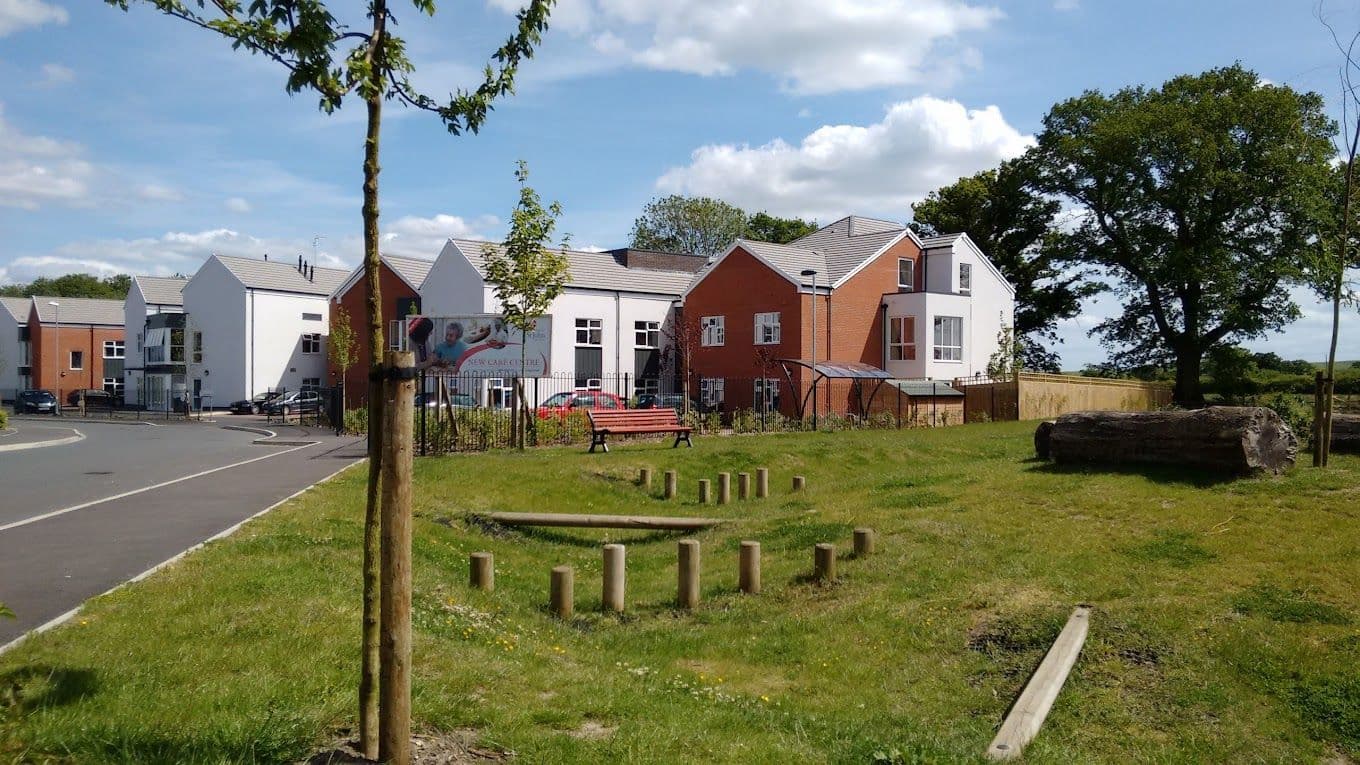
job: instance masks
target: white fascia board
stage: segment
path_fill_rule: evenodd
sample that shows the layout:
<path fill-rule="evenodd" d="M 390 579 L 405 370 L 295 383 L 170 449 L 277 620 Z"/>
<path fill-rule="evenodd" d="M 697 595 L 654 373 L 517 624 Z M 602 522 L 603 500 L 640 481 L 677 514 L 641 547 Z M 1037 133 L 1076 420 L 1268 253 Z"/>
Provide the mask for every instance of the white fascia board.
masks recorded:
<path fill-rule="evenodd" d="M 910 229 L 904 229 L 902 233 L 895 237 L 849 272 L 831 286 L 833 289 L 841 286 L 858 273 L 880 257 L 889 249 L 894 246 L 906 236 L 910 235 L 920 249 L 920 240 L 913 234 L 911 234 Z"/>

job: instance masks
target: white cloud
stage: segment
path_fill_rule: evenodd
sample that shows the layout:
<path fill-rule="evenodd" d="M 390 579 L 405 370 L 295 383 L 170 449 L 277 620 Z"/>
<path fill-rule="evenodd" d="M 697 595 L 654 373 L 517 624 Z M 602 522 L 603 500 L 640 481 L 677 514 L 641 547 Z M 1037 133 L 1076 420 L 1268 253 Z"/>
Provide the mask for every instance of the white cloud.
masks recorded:
<path fill-rule="evenodd" d="M 166 202 L 174 202 L 183 200 L 183 195 L 179 190 L 166 185 L 155 183 L 148 183 L 140 186 L 136 189 L 137 196 L 145 201 Z"/>
<path fill-rule="evenodd" d="M 26 27 L 34 27 L 49 23 L 65 24 L 69 18 L 67 11 L 61 7 L 36 0 L 0 0 L 0 38 Z"/>
<path fill-rule="evenodd" d="M 500 221 L 496 216 L 484 215 L 471 219 L 445 214 L 438 214 L 431 217 L 404 216 L 385 226 L 382 234 L 381 249 L 385 253 L 430 259 L 435 257 L 449 238 L 487 238 L 489 231 L 499 225 Z"/>
<path fill-rule="evenodd" d="M 228 210 L 242 214 L 250 212 L 252 208 L 249 202 L 243 198 L 239 197 L 229 197 L 224 203 Z"/>
<path fill-rule="evenodd" d="M 721 144 L 696 148 L 688 165 L 670 169 L 657 180 L 657 188 L 664 192 L 714 196 L 751 210 L 767 210 L 774 214 L 810 217 L 826 222 L 850 213 L 887 216 L 897 219 L 908 217 L 909 205 L 937 188 L 1021 154 L 1033 141 L 1006 122 L 997 106 L 968 110 L 961 103 L 926 96 L 891 105 L 882 121 L 867 126 L 827 125 L 812 132 L 794 146 L 779 138 L 760 146 Z"/>
<path fill-rule="evenodd" d="M 42 78 L 38 83 L 38 87 L 52 87 L 73 82 L 75 78 L 75 71 L 71 68 L 63 65 L 52 63 L 48 63 L 41 66 Z"/>
<path fill-rule="evenodd" d="M 95 168 L 81 157 L 83 150 L 80 145 L 43 136 L 27 135 L 7 121 L 0 105 L 0 205 L 34 210 L 46 203 L 80 204 L 85 202 L 89 194 L 89 184 L 95 173 Z"/>
<path fill-rule="evenodd" d="M 958 0 L 769 0 L 733 3 L 725 0 L 561 0 L 553 12 L 554 28 L 588 39 L 596 53 L 646 67 L 709 76 L 752 70 L 771 74 L 792 92 L 819 93 L 949 81 L 963 69 L 976 67 L 980 56 L 966 41 L 967 34 L 986 29 L 1003 16 L 999 9 Z M 519 0 L 489 0 L 492 5 L 510 13 L 519 8 Z"/>
<path fill-rule="evenodd" d="M 1056 11 L 1072 11 L 1077 10 L 1080 6 L 1080 0 L 1054 0 L 1053 6 Z"/>

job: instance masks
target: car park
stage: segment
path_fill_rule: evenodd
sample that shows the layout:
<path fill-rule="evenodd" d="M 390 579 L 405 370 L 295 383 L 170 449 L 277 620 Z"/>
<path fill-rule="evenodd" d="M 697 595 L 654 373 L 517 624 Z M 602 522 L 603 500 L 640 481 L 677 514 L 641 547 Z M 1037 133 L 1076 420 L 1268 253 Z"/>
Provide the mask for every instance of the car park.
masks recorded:
<path fill-rule="evenodd" d="M 622 410 L 627 408 L 626 401 L 616 394 L 600 391 L 576 391 L 555 394 L 544 401 L 537 409 L 537 416 L 541 419 L 564 416 L 572 411 Z"/>
<path fill-rule="evenodd" d="M 293 391 L 268 402 L 265 406 L 265 411 L 271 416 L 279 416 L 286 417 L 291 414 L 315 413 L 320 411 L 320 395 L 314 391 Z"/>
<path fill-rule="evenodd" d="M 38 389 L 22 390 L 16 397 L 14 406 L 16 413 L 46 413 L 55 414 L 57 410 L 57 399 L 50 391 Z"/>
<path fill-rule="evenodd" d="M 233 414 L 258 414 L 262 412 L 267 404 L 282 395 L 279 391 L 260 393 L 249 399 L 244 399 L 232 402 L 227 409 Z"/>

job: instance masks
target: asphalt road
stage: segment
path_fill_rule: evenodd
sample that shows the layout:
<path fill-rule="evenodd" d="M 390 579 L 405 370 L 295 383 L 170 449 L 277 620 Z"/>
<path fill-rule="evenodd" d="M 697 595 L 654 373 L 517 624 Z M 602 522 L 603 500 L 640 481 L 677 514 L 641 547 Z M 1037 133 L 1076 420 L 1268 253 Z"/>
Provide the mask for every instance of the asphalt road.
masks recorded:
<path fill-rule="evenodd" d="M 321 442 L 307 447 L 251 445 L 258 435 L 205 424 L 171 424 L 160 426 L 82 422 L 60 425 L 77 427 L 87 438 L 77 443 L 0 453 L 0 600 L 17 612 L 18 620 L 0 620 L 0 646 L 32 629 L 326 477 L 363 456 L 363 439 L 341 438 L 314 431 L 306 436 Z M 25 420 L 13 422 L 23 435 L 27 430 L 59 426 Z M 52 438 L 70 434 L 53 430 Z"/>

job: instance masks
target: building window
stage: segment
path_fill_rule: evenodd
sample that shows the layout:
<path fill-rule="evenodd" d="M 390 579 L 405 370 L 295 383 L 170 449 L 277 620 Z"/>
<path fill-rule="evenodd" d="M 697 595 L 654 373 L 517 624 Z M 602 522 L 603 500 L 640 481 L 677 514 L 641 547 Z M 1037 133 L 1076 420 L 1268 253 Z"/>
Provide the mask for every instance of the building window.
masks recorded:
<path fill-rule="evenodd" d="M 83 351 L 70 351 L 69 366 L 69 370 L 83 370 Z"/>
<path fill-rule="evenodd" d="M 660 323 L 655 321 L 637 321 L 635 324 L 635 347 L 650 349 L 660 347 Z"/>
<path fill-rule="evenodd" d="M 487 381 L 488 386 L 490 406 L 494 408 L 508 408 L 512 405 L 513 393 L 513 389 L 509 383 L 507 378 L 489 378 Z"/>
<path fill-rule="evenodd" d="M 313 391 L 318 390 L 321 386 L 321 381 L 319 377 L 311 377 L 307 378 L 303 378 L 301 384 L 301 391 Z"/>
<path fill-rule="evenodd" d="M 399 351 L 408 351 L 408 336 L 406 330 L 406 319 L 397 319 L 389 321 L 388 342 L 388 346 L 390 350 Z"/>
<path fill-rule="evenodd" d="M 710 316 L 702 318 L 701 323 L 702 333 L 701 346 L 723 346 L 725 342 L 725 316 Z"/>
<path fill-rule="evenodd" d="M 125 348 L 124 341 L 118 340 L 107 340 L 103 342 L 103 358 L 108 359 L 121 359 L 125 357 Z"/>
<path fill-rule="evenodd" d="M 898 287 L 899 291 L 906 292 L 914 291 L 914 261 L 906 258 L 898 259 Z"/>
<path fill-rule="evenodd" d="M 193 334 L 192 359 L 192 363 L 203 363 L 203 341 L 201 332 L 195 331 Z"/>
<path fill-rule="evenodd" d="M 143 350 L 144 333 L 139 331 L 136 338 L 137 346 L 137 350 L 140 354 Z"/>
<path fill-rule="evenodd" d="M 962 361 L 962 318 L 938 316 L 934 320 L 934 359 L 945 361 Z"/>
<path fill-rule="evenodd" d="M 758 412 L 773 412 L 778 410 L 779 402 L 779 381 L 775 378 L 756 378 L 754 382 L 754 409 Z"/>
<path fill-rule="evenodd" d="M 584 384 L 581 389 L 589 391 L 602 391 L 602 378 L 586 378 Z"/>
<path fill-rule="evenodd" d="M 961 263 L 959 267 L 959 290 L 961 294 L 971 294 L 971 264 Z"/>
<path fill-rule="evenodd" d="M 701 404 L 705 410 L 711 410 L 720 409 L 724 401 L 725 378 L 701 378 L 700 383 Z"/>
<path fill-rule="evenodd" d="M 107 377 L 103 379 L 103 390 L 108 393 L 119 398 L 123 395 L 124 387 L 123 379 L 115 377 L 111 378 Z"/>
<path fill-rule="evenodd" d="M 660 393 L 660 380 L 657 378 L 644 378 L 636 380 L 635 391 L 637 395 L 656 395 Z"/>
<path fill-rule="evenodd" d="M 911 361 L 916 359 L 915 332 L 914 317 L 889 317 L 889 361 Z"/>
<path fill-rule="evenodd" d="M 321 313 L 308 313 L 304 312 L 302 315 L 302 321 L 321 321 L 323 317 Z"/>
<path fill-rule="evenodd" d="M 309 333 L 302 335 L 302 352 L 305 354 L 315 354 L 321 352 L 321 335 L 317 333 Z"/>
<path fill-rule="evenodd" d="M 577 318 L 575 322 L 575 342 L 577 346 L 600 347 L 602 343 L 602 319 Z"/>
<path fill-rule="evenodd" d="M 755 344 L 760 345 L 779 344 L 781 336 L 779 312 L 755 313 L 755 327 L 754 332 Z"/>

